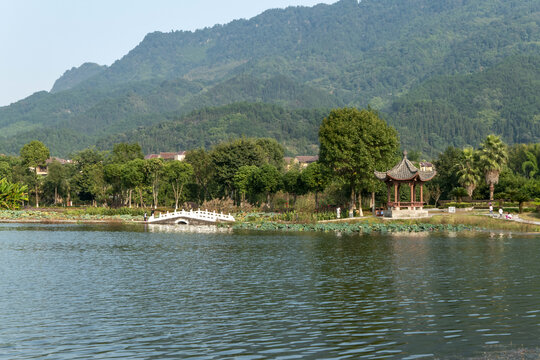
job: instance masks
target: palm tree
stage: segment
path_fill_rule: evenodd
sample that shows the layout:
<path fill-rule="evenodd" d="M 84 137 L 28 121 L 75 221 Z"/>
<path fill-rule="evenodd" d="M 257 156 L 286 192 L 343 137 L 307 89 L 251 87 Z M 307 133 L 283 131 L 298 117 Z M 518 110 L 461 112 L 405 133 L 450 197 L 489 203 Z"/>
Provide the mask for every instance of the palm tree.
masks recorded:
<path fill-rule="evenodd" d="M 466 190 L 469 197 L 472 197 L 473 192 L 477 186 L 480 181 L 481 175 L 480 170 L 477 165 L 477 155 L 473 148 L 470 147 L 463 150 L 464 159 L 462 163 L 457 164 L 458 169 L 457 174 L 459 176 L 458 180 L 459 184 L 463 186 Z"/>
<path fill-rule="evenodd" d="M 480 163 L 485 176 L 486 183 L 489 187 L 490 193 L 490 200 L 493 200 L 494 185 L 498 183 L 500 173 L 506 163 L 508 157 L 506 144 L 498 136 L 491 134 L 486 137 L 485 141 L 481 144 L 480 153 Z"/>

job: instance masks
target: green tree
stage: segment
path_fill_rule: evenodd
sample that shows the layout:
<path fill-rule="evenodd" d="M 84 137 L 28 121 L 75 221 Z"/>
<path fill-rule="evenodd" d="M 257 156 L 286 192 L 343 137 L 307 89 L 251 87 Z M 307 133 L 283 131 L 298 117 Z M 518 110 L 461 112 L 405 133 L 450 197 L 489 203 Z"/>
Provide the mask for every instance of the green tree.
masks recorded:
<path fill-rule="evenodd" d="M 350 212 L 352 213 L 356 207 L 357 194 L 359 197 L 362 190 L 369 188 L 374 180 L 374 170 L 379 169 L 386 169 L 394 163 L 398 147 L 398 139 L 396 130 L 389 126 L 378 116 L 377 112 L 370 109 L 359 110 L 354 108 L 333 109 L 323 121 L 319 131 L 320 151 L 320 163 L 328 168 L 339 178 L 350 187 Z"/>
<path fill-rule="evenodd" d="M 214 171 L 213 167 L 212 160 L 209 153 L 203 149 L 196 149 L 187 152 L 186 156 L 184 161 L 192 166 L 195 180 L 198 187 L 198 199 L 201 203 L 208 199 L 208 192 L 209 185 L 213 179 Z"/>
<path fill-rule="evenodd" d="M 164 169 L 164 173 L 167 180 L 172 187 L 175 200 L 175 210 L 178 209 L 178 204 L 184 187 L 193 176 L 193 167 L 189 163 L 178 161 L 171 161 L 166 163 Z"/>
<path fill-rule="evenodd" d="M 239 168 L 235 175 L 233 179 L 234 186 L 236 190 L 240 196 L 240 207 L 245 202 L 246 196 L 251 189 L 252 179 L 254 175 L 258 170 L 258 167 L 253 165 L 244 165 Z"/>
<path fill-rule="evenodd" d="M 8 161 L 0 161 L 0 179 L 5 178 L 9 180 L 12 178 L 12 174 L 13 170 L 12 167 Z"/>
<path fill-rule="evenodd" d="M 123 170 L 123 164 L 119 163 L 110 163 L 103 166 L 103 174 L 105 182 L 109 185 L 108 191 L 112 197 L 112 206 L 117 207 L 122 205 L 124 201 L 124 193 Z"/>
<path fill-rule="evenodd" d="M 39 207 L 39 186 L 40 182 L 37 174 L 38 166 L 43 166 L 50 155 L 49 149 L 40 141 L 35 140 L 26 144 L 21 148 L 20 153 L 24 164 L 34 170 L 34 177 L 35 197 L 36 207 Z"/>
<path fill-rule="evenodd" d="M 59 161 L 53 160 L 48 166 L 48 173 L 45 179 L 44 187 L 54 189 L 53 200 L 54 205 L 58 204 L 59 196 L 64 196 L 68 188 L 68 178 L 66 170 L 63 165 L 58 162 Z"/>
<path fill-rule="evenodd" d="M 446 148 L 444 152 L 440 154 L 434 164 L 437 171 L 437 176 L 426 185 L 439 194 L 439 198 L 448 199 L 451 195 L 452 190 L 459 182 L 459 177 L 456 170 L 464 161 L 463 150 L 452 146 Z"/>
<path fill-rule="evenodd" d="M 288 196 L 287 202 L 290 207 L 289 195 L 292 194 L 294 203 L 296 203 L 296 199 L 298 195 L 301 195 L 307 192 L 307 187 L 303 180 L 302 182 L 301 172 L 297 169 L 292 168 L 283 175 L 283 189 L 287 192 Z"/>
<path fill-rule="evenodd" d="M 124 164 L 121 169 L 121 178 L 123 186 L 128 190 L 128 205 L 131 209 L 132 205 L 132 194 L 133 190 L 137 190 L 139 196 L 140 206 L 144 208 L 144 203 L 142 191 L 144 184 L 144 159 L 136 158 Z"/>
<path fill-rule="evenodd" d="M 150 159 L 145 161 L 145 165 L 144 163 L 143 169 L 147 182 L 151 184 L 153 200 L 153 208 L 156 209 L 158 205 L 158 200 L 160 180 L 161 178 L 164 165 L 162 159 Z"/>
<path fill-rule="evenodd" d="M 457 164 L 458 183 L 465 188 L 469 197 L 472 197 L 473 192 L 476 188 L 480 181 L 481 177 L 480 169 L 478 167 L 477 155 L 472 147 L 463 149 L 463 161 Z"/>
<path fill-rule="evenodd" d="M 271 195 L 276 193 L 281 187 L 282 183 L 282 178 L 281 174 L 277 168 L 273 165 L 269 164 L 263 164 L 253 175 L 253 182 L 255 190 L 266 195 L 266 201 L 268 208 L 270 205 Z"/>
<path fill-rule="evenodd" d="M 302 183 L 305 184 L 307 191 L 314 192 L 315 196 L 315 201 L 317 210 L 319 206 L 318 198 L 318 194 L 325 189 L 329 182 L 329 177 L 327 171 L 327 169 L 318 162 L 313 162 L 306 167 L 301 173 L 300 175 Z"/>
<path fill-rule="evenodd" d="M 284 149 L 282 145 L 278 143 L 275 139 L 269 138 L 259 138 L 254 141 L 261 148 L 264 155 L 264 162 L 275 166 L 278 170 L 282 171 L 284 164 Z"/>
<path fill-rule="evenodd" d="M 264 164 L 266 155 L 261 147 L 252 139 L 244 138 L 241 138 L 218 144 L 210 153 L 215 173 L 215 181 L 223 187 L 226 195 L 230 196 L 234 187 L 234 176 L 240 167 L 247 165 L 251 165 L 260 166 Z"/>
<path fill-rule="evenodd" d="M 506 163 L 508 158 L 506 145 L 498 136 L 491 134 L 486 137 L 485 141 L 481 144 L 480 153 L 480 163 L 484 173 L 486 182 L 489 187 L 490 196 L 490 200 L 493 200 L 494 186 L 498 183 L 500 174 Z"/>
<path fill-rule="evenodd" d="M 104 154 L 94 148 L 89 148 L 83 150 L 76 154 L 73 158 L 75 165 L 75 172 L 70 185 L 73 191 L 76 191 L 80 199 L 84 201 L 92 201 L 93 206 L 97 206 L 97 202 L 102 202 L 106 200 L 106 184 L 104 178 L 103 164 Z"/>
<path fill-rule="evenodd" d="M 461 187 L 457 187 L 453 189 L 452 194 L 453 196 L 457 198 L 458 202 L 461 203 L 463 197 L 468 195 L 468 191 L 465 188 Z"/>
<path fill-rule="evenodd" d="M 525 150 L 525 155 L 527 159 L 527 160 L 522 163 L 522 169 L 525 174 L 530 178 L 532 178 L 536 177 L 539 173 L 539 169 L 538 165 L 537 158 L 532 152 L 526 151 Z"/>

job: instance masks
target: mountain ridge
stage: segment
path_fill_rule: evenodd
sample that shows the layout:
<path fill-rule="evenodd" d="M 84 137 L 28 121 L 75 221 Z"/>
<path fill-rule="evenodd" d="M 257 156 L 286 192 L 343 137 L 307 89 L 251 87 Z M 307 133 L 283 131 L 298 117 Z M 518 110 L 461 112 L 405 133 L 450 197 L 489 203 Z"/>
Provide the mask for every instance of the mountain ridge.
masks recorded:
<path fill-rule="evenodd" d="M 40 133 L 53 134 L 53 129 L 82 131 L 87 138 L 99 138 L 105 132 L 119 134 L 138 127 L 166 121 L 171 114 L 180 119 L 191 111 L 245 101 L 270 103 L 290 109 L 372 105 L 388 113 L 388 120 L 403 132 L 404 146 L 410 146 L 413 139 L 409 127 L 415 124 L 411 112 L 392 110 L 392 106 L 401 99 L 416 101 L 414 91 L 434 79 L 480 73 L 516 56 L 540 56 L 540 1 L 496 0 L 458 0 L 450 2 L 441 0 L 365 0 L 359 3 L 355 0 L 342 0 L 330 5 L 322 4 L 311 7 L 292 7 L 268 10 L 250 19 L 244 19 L 191 32 L 150 33 L 130 52 L 107 68 L 90 67 L 97 71 L 92 74 L 81 67 L 68 70 L 51 93 L 40 92 L 0 110 L 0 152 L 13 152 L 15 144 L 25 141 Z M 462 123 L 475 120 L 476 114 L 466 112 L 454 119 L 442 116 L 433 120 L 434 125 L 458 119 L 455 132 L 438 133 L 439 141 L 426 141 L 430 153 L 441 150 L 444 144 L 470 143 Z M 500 126 L 501 136 L 510 143 L 527 139 L 514 134 L 511 127 Z M 530 125 L 537 108 L 529 107 L 517 120 Z M 531 140 L 538 139 L 537 128 L 528 126 L 533 132 Z M 474 136 L 479 139 L 484 130 L 480 126 Z M 520 90 L 514 86 L 511 96 L 518 96 Z M 49 146 L 58 146 L 55 139 Z M 446 103 L 448 109 L 455 105 Z"/>

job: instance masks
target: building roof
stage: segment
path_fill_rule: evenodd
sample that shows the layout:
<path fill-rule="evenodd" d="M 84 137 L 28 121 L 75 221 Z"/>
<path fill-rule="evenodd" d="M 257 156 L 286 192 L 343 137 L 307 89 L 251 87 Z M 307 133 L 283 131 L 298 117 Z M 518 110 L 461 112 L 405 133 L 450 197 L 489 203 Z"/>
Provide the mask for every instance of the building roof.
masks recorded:
<path fill-rule="evenodd" d="M 399 163 L 391 169 L 385 172 L 374 171 L 375 175 L 378 179 L 383 181 L 398 180 L 412 180 L 417 179 L 424 182 L 432 179 L 436 175 L 436 171 L 433 170 L 429 171 L 425 171 L 417 169 L 407 158 L 407 153 L 408 152 L 404 151 L 403 158 L 400 163 Z"/>
<path fill-rule="evenodd" d="M 175 152 L 160 152 L 159 157 L 163 159 L 174 159 L 174 157 L 178 154 Z"/>
<path fill-rule="evenodd" d="M 316 155 L 314 156 L 297 156 L 296 159 L 297 159 L 299 163 L 310 163 L 318 161 L 319 157 L 320 156 Z"/>
<path fill-rule="evenodd" d="M 150 154 L 148 155 L 147 155 L 143 158 L 147 160 L 150 159 L 158 158 L 161 156 L 158 154 Z"/>
<path fill-rule="evenodd" d="M 56 161 L 63 165 L 68 164 L 73 162 L 74 161 L 70 160 L 63 159 L 56 157 L 52 157 L 46 160 L 46 164 L 49 164 L 53 162 L 54 161 Z"/>

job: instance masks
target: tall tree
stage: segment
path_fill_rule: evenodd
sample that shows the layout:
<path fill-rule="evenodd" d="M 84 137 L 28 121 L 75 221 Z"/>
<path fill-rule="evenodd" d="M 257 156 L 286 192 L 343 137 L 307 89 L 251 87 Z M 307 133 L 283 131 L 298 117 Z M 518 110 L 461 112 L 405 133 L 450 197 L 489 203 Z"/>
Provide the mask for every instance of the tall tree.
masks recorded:
<path fill-rule="evenodd" d="M 463 156 L 464 160 L 460 163 L 457 164 L 457 170 L 458 180 L 459 184 L 463 186 L 466 190 L 469 197 L 472 197 L 473 192 L 476 188 L 480 181 L 481 175 L 480 169 L 478 167 L 477 155 L 472 147 L 468 147 L 463 150 Z"/>
<path fill-rule="evenodd" d="M 215 172 L 215 180 L 225 189 L 225 194 L 230 196 L 234 187 L 234 176 L 240 167 L 246 165 L 251 165 L 260 166 L 265 163 L 265 154 L 263 149 L 252 138 L 240 138 L 218 144 L 210 153 Z"/>
<path fill-rule="evenodd" d="M 178 161 L 170 161 L 165 164 L 164 171 L 165 176 L 167 180 L 172 187 L 175 200 L 175 210 L 178 209 L 179 200 L 182 194 L 182 191 L 184 187 L 193 176 L 193 167 L 189 163 Z"/>
<path fill-rule="evenodd" d="M 143 168 L 144 173 L 147 180 L 151 185 L 152 189 L 153 201 L 153 208 L 156 209 L 158 205 L 159 186 L 163 168 L 164 166 L 162 159 L 150 159 L 146 160 Z"/>
<path fill-rule="evenodd" d="M 213 178 L 214 170 L 211 158 L 208 152 L 201 148 L 193 150 L 187 152 L 185 159 L 186 162 L 192 165 L 194 174 L 194 177 L 198 187 L 198 199 L 201 203 L 208 199 L 208 191 L 209 185 Z"/>
<path fill-rule="evenodd" d="M 302 183 L 305 184 L 307 190 L 315 193 L 315 200 L 316 210 L 319 206 L 318 198 L 318 194 L 323 191 L 326 187 L 329 181 L 329 177 L 327 173 L 326 168 L 318 162 L 313 162 L 306 167 L 301 173 L 300 175 Z"/>
<path fill-rule="evenodd" d="M 50 155 L 49 149 L 41 142 L 36 140 L 26 144 L 21 148 L 20 153 L 21 156 L 25 165 L 29 167 L 34 169 L 34 175 L 35 197 L 36 207 L 39 207 L 39 186 L 40 182 L 37 174 L 39 166 L 43 166 Z"/>
<path fill-rule="evenodd" d="M 320 162 L 346 183 L 351 188 L 350 199 L 350 212 L 353 213 L 356 208 L 356 198 L 373 180 L 375 170 L 388 168 L 394 162 L 398 147 L 398 138 L 396 130 L 388 125 L 381 119 L 376 111 L 369 109 L 342 108 L 333 110 L 323 121 L 319 130 L 320 152 Z"/>
<path fill-rule="evenodd" d="M 67 188 L 68 177 L 66 172 L 64 166 L 55 160 L 51 162 L 48 166 L 48 173 L 45 179 L 45 187 L 50 189 L 54 189 L 53 201 L 55 205 L 58 203 L 59 195 L 61 196 L 65 195 Z"/>
<path fill-rule="evenodd" d="M 240 206 L 242 206 L 246 198 L 246 196 L 251 189 L 251 185 L 254 174 L 258 171 L 258 167 L 253 165 L 245 165 L 240 167 L 234 176 L 233 180 L 234 186 L 236 190 L 240 196 Z"/>
<path fill-rule="evenodd" d="M 507 161 L 508 156 L 506 144 L 502 141 L 500 137 L 492 134 L 486 137 L 485 141 L 481 144 L 480 153 L 480 161 L 485 177 L 486 183 L 489 187 L 490 196 L 490 200 L 493 200 L 494 186 L 499 182 L 499 176 Z"/>
<path fill-rule="evenodd" d="M 293 202 L 296 203 L 296 199 L 297 195 L 303 195 L 307 190 L 306 184 L 302 181 L 301 172 L 297 169 L 293 168 L 286 172 L 283 176 L 283 185 L 284 189 L 287 193 L 287 203 L 290 207 L 289 195 L 292 194 L 293 196 Z"/>
<path fill-rule="evenodd" d="M 267 206 L 270 207 L 270 203 L 271 195 L 276 193 L 280 189 L 282 185 L 282 178 L 281 174 L 274 165 L 268 164 L 264 164 L 254 173 L 252 178 L 254 183 L 254 187 L 258 192 L 266 195 Z"/>
<path fill-rule="evenodd" d="M 122 166 L 121 173 L 122 183 L 125 188 L 128 189 L 128 206 L 131 207 L 132 205 L 132 192 L 134 189 L 139 191 L 138 192 L 140 202 L 140 206 L 143 207 L 144 205 L 142 192 L 142 188 L 144 184 L 144 160 L 137 158 L 126 163 Z"/>
<path fill-rule="evenodd" d="M 77 153 L 73 158 L 75 165 L 75 173 L 70 185 L 74 191 L 75 189 L 81 200 L 91 200 L 94 207 L 97 206 L 97 201 L 101 202 L 106 200 L 105 192 L 106 188 L 106 184 L 104 178 L 103 164 L 104 154 L 94 148 L 88 148 Z"/>

